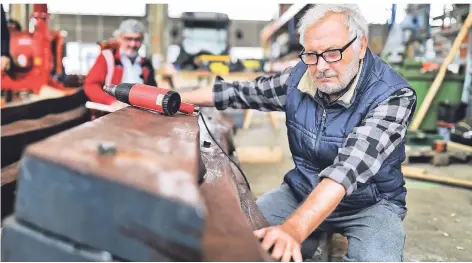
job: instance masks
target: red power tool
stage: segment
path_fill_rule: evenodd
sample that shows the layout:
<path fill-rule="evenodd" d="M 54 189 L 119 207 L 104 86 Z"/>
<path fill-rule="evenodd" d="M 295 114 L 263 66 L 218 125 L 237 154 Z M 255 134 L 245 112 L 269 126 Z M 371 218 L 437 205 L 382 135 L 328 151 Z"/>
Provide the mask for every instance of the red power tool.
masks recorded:
<path fill-rule="evenodd" d="M 138 107 L 153 110 L 168 115 L 173 115 L 179 111 L 183 113 L 190 114 L 200 111 L 198 107 L 191 104 L 181 102 L 181 98 L 179 94 L 172 90 L 141 84 L 122 83 L 117 85 L 106 85 L 102 88 L 106 93 L 114 97 L 119 101 Z"/>

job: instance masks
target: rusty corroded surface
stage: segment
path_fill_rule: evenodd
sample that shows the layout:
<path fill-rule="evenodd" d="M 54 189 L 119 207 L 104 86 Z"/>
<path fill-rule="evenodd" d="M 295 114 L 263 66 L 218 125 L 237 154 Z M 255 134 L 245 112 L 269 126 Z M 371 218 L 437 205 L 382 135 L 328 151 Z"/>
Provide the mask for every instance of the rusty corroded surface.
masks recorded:
<path fill-rule="evenodd" d="M 18 163 L 14 163 L 10 165 L 1 169 L 1 184 L 2 186 L 6 184 L 10 183 L 16 180 L 18 173 Z"/>
<path fill-rule="evenodd" d="M 231 172 L 227 173 L 231 178 L 238 195 L 237 196 L 242 210 L 247 217 L 253 229 L 258 229 L 270 226 L 257 207 L 255 199 L 246 182 L 242 173 L 237 169 L 236 165 L 228 160 L 227 164 L 231 167 Z M 208 128 L 225 152 L 231 156 L 231 152 L 234 151 L 233 144 L 233 138 L 234 134 L 233 130 L 234 124 L 230 118 L 222 113 L 213 108 L 204 109 L 204 116 L 206 117 Z M 201 140 L 211 140 L 211 139 L 206 129 L 200 121 L 201 136 Z M 216 173 L 210 173 L 206 176 L 207 181 L 214 180 Z M 217 146 L 213 144 L 213 148 L 222 156 L 225 156 L 223 154 Z M 212 116 L 209 122 L 207 116 Z"/>
<path fill-rule="evenodd" d="M 258 241 L 252 232 L 253 228 L 248 218 L 241 209 L 241 202 L 249 201 L 243 195 L 243 200 L 239 197 L 237 186 L 233 180 L 232 169 L 226 157 L 215 149 L 214 153 L 202 153 L 202 157 L 207 169 L 207 173 L 205 180 L 201 186 L 201 192 L 205 200 L 208 215 L 205 223 L 203 261 L 264 261 L 268 260 L 267 254 L 261 249 Z"/>
<path fill-rule="evenodd" d="M 129 107 L 61 133 L 28 147 L 22 163 L 22 171 L 20 177 L 17 217 L 38 227 L 69 239 L 78 244 L 106 250 L 118 257 L 114 260 L 165 261 L 270 261 L 269 255 L 260 248 L 260 244 L 252 231 L 268 225 L 258 209 L 254 199 L 242 175 L 211 139 L 204 126 L 197 121 L 197 116 L 176 115 L 168 117 Z M 226 151 L 231 152 L 233 129 L 231 122 L 218 113 L 210 110 L 211 117 L 207 122 L 212 133 Z M 200 156 L 207 169 L 203 183 L 197 187 Z M 211 141 L 211 147 L 199 149 L 203 141 Z"/>
<path fill-rule="evenodd" d="M 205 210 L 198 188 L 199 156 L 199 130 L 196 116 L 177 115 L 170 117 L 129 107 L 71 129 L 29 146 L 22 160 L 20 173 L 15 215 L 22 222 L 30 223 L 40 229 L 71 240 L 77 244 L 105 250 L 116 256 L 117 260 L 134 261 L 199 261 L 201 257 Z"/>
<path fill-rule="evenodd" d="M 28 147 L 26 154 L 30 155 L 62 165 L 83 174 L 90 174 L 110 180 L 151 193 L 156 193 L 174 199 L 191 203 L 198 203 L 198 193 L 194 186 L 197 180 L 199 162 L 197 158 L 199 133 L 196 117 L 180 115 L 169 117 L 129 107 L 122 110 L 87 123 Z M 114 144 L 116 148 L 116 155 L 100 155 L 98 149 L 101 143 L 108 144 Z"/>
<path fill-rule="evenodd" d="M 18 134 L 42 129 L 46 127 L 54 126 L 67 121 L 78 118 L 88 113 L 86 107 L 79 107 L 62 113 L 45 115 L 44 117 L 37 119 L 28 119 L 16 121 L 12 123 L 2 126 L 2 136 L 10 136 Z"/>
<path fill-rule="evenodd" d="M 210 261 L 270 261 L 268 254 L 261 249 L 259 242 L 253 234 L 253 230 L 268 226 L 267 222 L 258 209 L 254 199 L 242 175 L 238 170 L 212 141 L 212 146 L 207 149 L 202 147 L 202 158 L 207 171 L 200 189 L 205 200 L 208 216 L 205 224 L 203 260 Z M 232 123 L 213 109 L 205 109 L 204 117 L 211 116 L 211 120 L 206 119 L 208 127 L 215 138 L 226 151 L 230 142 L 227 138 L 232 138 Z M 211 140 L 204 126 L 200 123 L 201 133 L 201 140 Z"/>
<path fill-rule="evenodd" d="M 63 97 L 46 99 L 30 102 L 13 103 L 1 109 L 2 116 L 1 120 L 1 124 L 4 125 L 21 120 L 32 119 L 38 119 L 50 114 L 56 114 L 72 110 L 80 106 L 84 106 L 87 100 L 87 97 L 84 92 L 83 89 L 79 88 L 72 94 Z"/>
<path fill-rule="evenodd" d="M 60 132 L 76 126 L 85 122 L 90 118 L 87 111 L 82 105 L 72 110 L 56 114 L 51 114 L 43 116 L 42 118 L 29 120 L 21 120 L 2 126 L 1 147 L 2 151 L 1 162 L 2 167 L 4 167 L 18 161 L 21 158 L 24 148 L 28 145 Z"/>
<path fill-rule="evenodd" d="M 14 163 L 6 167 L 2 168 L 1 173 L 1 219 L 3 220 L 4 217 L 12 213 L 13 211 L 15 196 L 16 185 L 16 181 L 18 174 L 18 163 Z"/>
<path fill-rule="evenodd" d="M 232 178 L 237 188 L 238 192 L 239 199 L 242 210 L 248 219 L 251 225 L 253 230 L 264 228 L 269 226 L 267 221 L 260 211 L 256 204 L 254 196 L 247 186 L 245 181 L 240 171 L 236 167 L 235 165 L 231 163 L 232 173 Z"/>

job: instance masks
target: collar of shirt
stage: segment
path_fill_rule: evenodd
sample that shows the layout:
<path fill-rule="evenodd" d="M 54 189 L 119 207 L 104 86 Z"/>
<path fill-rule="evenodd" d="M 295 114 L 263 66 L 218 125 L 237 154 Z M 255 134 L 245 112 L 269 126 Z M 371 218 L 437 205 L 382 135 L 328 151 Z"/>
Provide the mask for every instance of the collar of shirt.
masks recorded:
<path fill-rule="evenodd" d="M 123 65 L 124 64 L 128 62 L 132 65 L 138 64 L 136 65 L 141 65 L 141 59 L 139 55 L 138 54 L 133 63 L 131 60 L 125 53 L 121 48 L 120 50 L 120 59 Z"/>
<path fill-rule="evenodd" d="M 123 74 L 121 82 L 124 83 L 144 83 L 144 81 L 142 75 L 143 74 L 141 64 L 141 58 L 138 56 L 133 63 L 120 49 L 121 61 L 123 68 Z"/>
<path fill-rule="evenodd" d="M 320 92 L 319 92 L 310 78 L 309 74 L 309 70 L 307 69 L 301 79 L 299 83 L 298 88 L 299 90 L 312 96 L 313 97 L 318 93 L 321 98 L 324 99 L 325 95 Z M 354 95 L 355 89 L 359 81 L 363 66 L 363 61 L 362 59 L 359 66 L 359 70 L 355 78 L 351 83 L 344 93 L 337 101 L 343 102 L 346 105 L 350 105 L 352 99 Z"/>

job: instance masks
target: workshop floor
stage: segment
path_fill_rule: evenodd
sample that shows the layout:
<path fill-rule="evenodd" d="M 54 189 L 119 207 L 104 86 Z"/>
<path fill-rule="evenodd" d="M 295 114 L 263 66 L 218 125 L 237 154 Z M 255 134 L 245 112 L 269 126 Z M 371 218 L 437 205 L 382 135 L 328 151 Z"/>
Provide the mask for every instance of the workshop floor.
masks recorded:
<path fill-rule="evenodd" d="M 409 210 L 405 223 L 407 238 L 405 249 L 405 261 L 472 261 L 472 190 L 449 187 L 431 183 L 407 180 L 407 206 Z M 236 136 L 236 146 L 278 146 L 282 147 L 284 155 L 283 161 L 271 164 L 242 164 L 242 169 L 247 175 L 254 193 L 258 196 L 280 184 L 286 171 L 294 167 L 289 151 L 283 116 L 280 120 L 281 129 L 275 131 L 269 124 L 268 117 L 258 112 L 255 116 L 250 129 L 246 130 L 239 129 Z M 463 179 L 472 180 L 472 167 L 468 165 L 453 165 L 439 168 L 426 164 L 418 164 L 414 167 L 422 167 L 434 174 Z"/>

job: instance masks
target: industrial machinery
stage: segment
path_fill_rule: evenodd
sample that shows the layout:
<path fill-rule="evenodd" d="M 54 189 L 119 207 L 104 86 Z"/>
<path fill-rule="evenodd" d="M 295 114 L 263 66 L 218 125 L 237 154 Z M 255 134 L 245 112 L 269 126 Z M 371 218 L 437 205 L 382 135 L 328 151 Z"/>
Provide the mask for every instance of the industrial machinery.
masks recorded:
<path fill-rule="evenodd" d="M 261 61 L 252 60 L 242 61 L 239 60 L 233 61 L 229 55 L 230 48 L 229 39 L 230 35 L 229 30 L 230 20 L 227 14 L 208 12 L 184 12 L 181 17 L 182 30 L 175 28 L 172 31 L 172 37 L 178 38 L 178 31 L 182 32 L 179 45 L 180 49 L 179 54 L 174 64 L 178 70 L 204 70 L 217 73 L 222 73 L 246 71 L 262 71 L 263 66 Z M 242 32 L 238 30 L 236 33 L 236 38 L 243 38 Z"/>
<path fill-rule="evenodd" d="M 197 58 L 201 55 L 207 55 L 207 58 L 215 58 L 217 62 L 222 63 L 229 61 L 229 43 L 228 30 L 230 22 L 229 18 L 226 14 L 205 12 L 184 12 L 181 17 L 181 21 L 183 29 L 181 31 L 182 33 L 179 46 L 180 50 L 179 54 L 174 64 L 178 69 L 187 70 L 197 70 L 202 63 L 197 62 Z M 172 31 L 172 37 L 177 38 L 179 29 L 174 28 Z"/>
<path fill-rule="evenodd" d="M 382 52 L 381 56 L 390 63 L 394 64 L 401 65 L 409 58 L 418 57 L 425 57 L 425 48 L 419 48 L 419 46 L 424 46 L 430 37 L 430 29 L 429 21 L 430 5 L 428 4 L 408 5 L 407 13 L 405 19 L 399 24 L 395 22 L 395 3 L 392 8 L 392 22 L 390 26 L 389 35 Z"/>
<path fill-rule="evenodd" d="M 14 92 L 29 91 L 38 94 L 43 86 L 47 85 L 54 88 L 64 90 L 66 81 L 68 86 L 80 86 L 80 78 L 71 78 L 68 79 L 64 72 L 64 68 L 62 62 L 64 55 L 64 36 L 59 32 L 49 30 L 48 23 L 49 15 L 47 9 L 47 4 L 34 4 L 34 9 L 30 23 L 29 30 L 20 31 L 18 27 L 13 24 L 9 26 L 10 30 L 10 51 L 12 59 L 12 69 L 8 72 L 3 72 L 1 77 L 2 85 L 1 87 L 2 91 Z M 71 79 L 75 79 L 75 81 L 70 82 Z"/>

